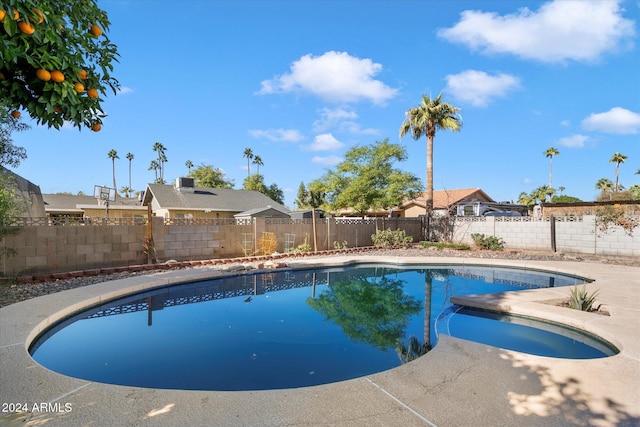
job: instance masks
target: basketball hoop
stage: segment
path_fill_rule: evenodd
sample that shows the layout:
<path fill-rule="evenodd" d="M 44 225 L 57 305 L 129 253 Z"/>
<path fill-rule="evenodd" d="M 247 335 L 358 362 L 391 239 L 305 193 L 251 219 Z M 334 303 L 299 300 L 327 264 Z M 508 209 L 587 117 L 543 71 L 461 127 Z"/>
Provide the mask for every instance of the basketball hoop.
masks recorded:
<path fill-rule="evenodd" d="M 109 202 L 115 201 L 116 197 L 116 189 L 104 186 L 94 185 L 94 197 L 105 204 L 106 209 L 105 214 L 105 219 L 108 219 L 108 214 Z"/>

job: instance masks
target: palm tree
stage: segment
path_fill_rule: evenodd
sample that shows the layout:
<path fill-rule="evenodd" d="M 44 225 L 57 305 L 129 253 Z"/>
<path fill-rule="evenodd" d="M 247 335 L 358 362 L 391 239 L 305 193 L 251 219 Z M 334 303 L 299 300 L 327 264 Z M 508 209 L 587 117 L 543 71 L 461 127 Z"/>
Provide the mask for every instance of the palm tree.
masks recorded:
<path fill-rule="evenodd" d="M 193 164 L 190 160 L 187 160 L 185 163 L 185 165 L 188 169 L 188 174 L 192 173 L 191 172 L 191 169 L 194 165 Z"/>
<path fill-rule="evenodd" d="M 458 113 L 460 109 L 449 104 L 441 101 L 442 92 L 434 99 L 422 94 L 422 104 L 410 109 L 405 112 L 405 119 L 400 128 L 399 136 L 401 138 L 410 132 L 414 140 L 418 140 L 424 135 L 427 140 L 427 152 L 426 156 L 427 170 L 426 176 L 427 180 L 426 195 L 426 212 L 429 217 L 433 209 L 433 142 L 437 129 L 446 130 L 450 130 L 456 132 L 460 130 L 462 126 L 462 119 Z"/>
<path fill-rule="evenodd" d="M 549 174 L 549 187 L 553 189 L 552 180 L 552 160 L 553 156 L 556 156 L 560 154 L 560 153 L 555 147 L 551 147 L 542 153 L 549 158 L 550 163 L 549 165 L 550 169 Z"/>
<path fill-rule="evenodd" d="M 108 156 L 112 161 L 112 168 L 113 184 L 113 188 L 116 189 L 117 188 L 116 184 L 115 169 L 115 159 L 119 159 L 119 157 L 116 150 L 114 149 L 113 149 L 108 152 Z"/>
<path fill-rule="evenodd" d="M 613 189 L 614 192 L 617 192 L 619 189 L 618 182 L 619 170 L 619 166 L 622 162 L 623 164 L 627 158 L 628 157 L 618 152 L 617 152 L 610 158 L 610 163 L 616 163 L 615 172 L 615 183 Z"/>
<path fill-rule="evenodd" d="M 130 193 L 134 190 L 132 189 L 131 176 L 131 167 L 132 163 L 131 163 L 134 158 L 134 155 L 131 153 L 127 153 L 126 157 L 129 161 L 129 184 L 127 188 L 128 188 L 127 197 L 130 197 L 131 195 Z"/>
<path fill-rule="evenodd" d="M 609 200 L 611 200 L 612 196 L 611 192 L 613 188 L 613 184 L 612 181 L 607 178 L 602 178 L 596 182 L 595 187 L 597 189 L 601 190 L 601 197 L 605 197 L 604 196 L 608 191 L 609 195 Z"/>
<path fill-rule="evenodd" d="M 152 149 L 157 153 L 157 162 L 159 166 L 159 180 L 157 176 L 156 181 L 164 184 L 164 163 L 168 162 L 166 155 L 166 148 L 159 142 L 155 142 Z"/>
<path fill-rule="evenodd" d="M 257 166 L 257 170 L 256 174 L 259 175 L 259 167 L 264 165 L 264 164 L 260 156 L 259 155 L 255 155 L 252 163 Z"/>
<path fill-rule="evenodd" d="M 120 193 L 124 194 L 128 199 L 130 197 L 130 193 L 134 190 L 128 186 L 125 186 L 120 189 Z"/>
<path fill-rule="evenodd" d="M 243 153 L 243 157 L 247 158 L 247 163 L 248 177 L 249 179 L 251 175 L 250 172 L 250 159 L 251 161 L 254 157 L 253 150 L 252 152 L 251 148 L 245 148 L 244 152 Z"/>
<path fill-rule="evenodd" d="M 557 189 L 560 191 L 560 195 L 563 195 L 563 193 L 566 188 L 563 186 L 561 186 Z"/>
<path fill-rule="evenodd" d="M 148 169 L 149 170 L 153 170 L 155 173 L 155 178 L 154 182 L 158 182 L 158 171 L 160 167 L 159 163 L 155 160 L 152 160 Z"/>

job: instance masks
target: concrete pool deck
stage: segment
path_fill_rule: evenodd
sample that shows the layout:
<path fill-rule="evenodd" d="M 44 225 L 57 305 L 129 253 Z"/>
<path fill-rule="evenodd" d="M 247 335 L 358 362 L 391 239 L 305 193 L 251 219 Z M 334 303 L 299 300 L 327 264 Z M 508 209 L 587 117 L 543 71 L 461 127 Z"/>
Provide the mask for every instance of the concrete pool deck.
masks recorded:
<path fill-rule="evenodd" d="M 312 259 L 285 260 L 292 269 L 361 262 L 440 265 L 457 264 L 517 267 L 573 274 L 593 279 L 587 286 L 590 292 L 599 288 L 598 301 L 611 316 L 582 312 L 543 303 L 568 297 L 569 288 L 551 288 L 458 298 L 457 303 L 556 321 L 587 330 L 609 341 L 621 350 L 619 354 L 607 358 L 586 360 L 553 359 L 500 349 L 441 335 L 435 348 L 423 357 L 394 369 L 352 380 L 312 387 L 278 390 L 234 392 L 164 390 L 102 384 L 69 377 L 48 370 L 31 359 L 26 349 L 33 339 L 50 324 L 86 306 L 122 295 L 158 286 L 219 276 L 224 273 L 211 267 L 171 271 L 94 284 L 17 303 L 0 308 L 0 425 L 41 426 L 119 426 L 123 425 L 160 426 L 451 426 L 455 425 L 546 426 L 574 425 L 605 426 L 640 425 L 640 268 L 591 262 L 545 261 L 523 261 L 473 258 L 389 257 L 360 255 Z"/>

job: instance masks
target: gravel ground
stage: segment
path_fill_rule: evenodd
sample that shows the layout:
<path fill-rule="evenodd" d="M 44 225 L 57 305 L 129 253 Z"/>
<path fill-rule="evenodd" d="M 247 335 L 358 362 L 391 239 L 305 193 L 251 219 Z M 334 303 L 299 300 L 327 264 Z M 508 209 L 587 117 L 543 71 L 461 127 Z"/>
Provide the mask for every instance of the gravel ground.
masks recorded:
<path fill-rule="evenodd" d="M 607 263 L 615 265 L 640 266 L 640 259 L 635 258 L 598 256 L 579 254 L 570 254 L 524 251 L 482 251 L 478 250 L 468 251 L 451 250 L 447 249 L 439 250 L 434 248 L 426 249 L 419 247 L 396 249 L 374 249 L 364 252 L 368 255 L 389 256 L 389 257 L 404 256 L 456 257 L 467 258 L 536 260 L 549 261 L 566 261 L 581 262 L 586 261 Z M 0 307 L 36 297 L 92 284 L 134 276 L 149 274 L 167 270 L 147 270 L 140 272 L 125 272 L 87 277 L 73 278 L 37 283 L 30 283 L 0 282 Z M 246 260 L 238 259 L 238 264 L 246 265 L 251 264 L 253 268 L 257 268 L 258 262 L 247 263 Z M 233 268 L 234 264 L 224 264 L 215 268 L 224 269 Z M 322 258 L 344 255 L 338 251 L 334 254 L 322 255 Z M 286 263 L 288 258 L 282 258 L 277 261 Z M 304 258 L 319 258 L 319 256 L 310 255 Z M 187 268 L 204 268 L 195 266 Z"/>

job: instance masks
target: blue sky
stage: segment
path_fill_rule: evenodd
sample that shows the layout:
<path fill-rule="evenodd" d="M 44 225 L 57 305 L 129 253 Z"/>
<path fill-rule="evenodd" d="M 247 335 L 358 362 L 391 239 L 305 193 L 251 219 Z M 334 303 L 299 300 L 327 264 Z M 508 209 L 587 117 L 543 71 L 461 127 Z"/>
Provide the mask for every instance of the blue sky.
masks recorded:
<path fill-rule="evenodd" d="M 317 179 L 342 159 L 348 148 L 386 139 L 407 147 L 409 159 L 397 166 L 425 179 L 426 141 L 397 136 L 406 110 L 419 104 L 423 93 L 434 97 L 443 92 L 443 100 L 461 108 L 464 125 L 460 133 L 438 132 L 434 150 L 434 186 L 435 190 L 479 187 L 496 200 L 517 200 L 519 194 L 549 183 L 549 159 L 542 153 L 553 145 L 561 154 L 553 158 L 553 186 L 584 200 L 593 200 L 598 193 L 594 184 L 601 178 L 614 179 L 615 165 L 608 161 L 616 151 L 629 157 L 620 167 L 619 182 L 628 188 L 640 180 L 640 91 L 640 1 L 466 1 L 462 0 L 326 1 L 204 1 L 99 0 L 111 22 L 109 37 L 119 47 L 120 59 L 113 73 L 122 86 L 119 95 L 107 97 L 103 105 L 107 115 L 100 133 L 68 127 L 58 131 L 31 123 L 32 130 L 12 135 L 15 144 L 27 148 L 28 158 L 15 171 L 40 186 L 43 193 L 65 192 L 92 194 L 94 185 L 113 186 L 109 150 L 117 149 L 116 176 L 118 189 L 128 184 L 127 152 L 133 154 L 132 188 L 142 191 L 156 176 L 147 168 L 156 156 L 151 147 L 159 141 L 167 148 L 166 181 L 187 175 L 186 160 L 221 168 L 239 189 L 248 172 L 243 150 L 250 148 L 264 160 L 260 170 L 267 185 L 275 183 L 285 191 L 285 203 L 292 208 L 299 184 Z"/>

